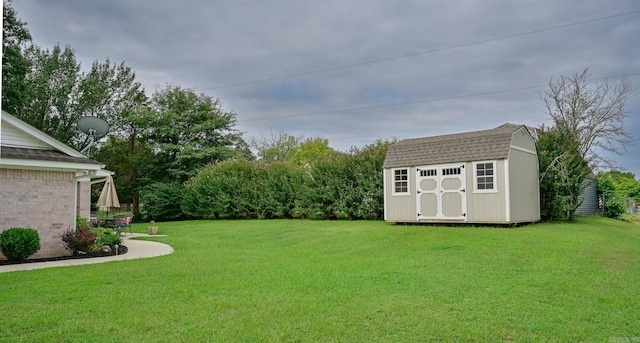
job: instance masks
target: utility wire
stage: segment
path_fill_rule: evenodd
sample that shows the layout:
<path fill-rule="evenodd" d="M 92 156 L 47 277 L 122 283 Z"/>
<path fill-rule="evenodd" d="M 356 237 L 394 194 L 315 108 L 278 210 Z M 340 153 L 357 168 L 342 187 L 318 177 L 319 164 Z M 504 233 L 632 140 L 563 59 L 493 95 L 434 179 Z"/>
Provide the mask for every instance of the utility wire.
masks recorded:
<path fill-rule="evenodd" d="M 338 70 L 388 61 L 438 52 L 448 50 L 471 46 L 528 35 L 574 26 L 585 24 L 598 21 L 610 19 L 622 16 L 640 13 L 640 9 L 627 12 L 601 17 L 565 24 L 529 31 L 482 40 L 429 50 L 391 57 L 362 62 L 358 63 L 309 71 L 270 78 L 224 85 L 200 89 L 201 91 L 208 90 L 219 89 L 266 82 L 325 72 Z"/>
<path fill-rule="evenodd" d="M 437 98 L 412 101 L 397 103 L 377 105 L 368 106 L 324 111 L 299 114 L 277 116 L 261 118 L 238 120 L 238 122 L 245 122 L 269 120 L 309 116 L 355 111 L 365 110 L 408 105 L 422 103 L 449 100 L 472 97 L 505 93 L 548 87 L 548 85 L 537 85 L 535 86 L 530 86 L 492 91 L 459 95 Z M 589 79 L 591 81 L 610 79 L 640 75 L 640 72 L 634 72 L 632 73 L 622 74 L 602 77 Z"/>

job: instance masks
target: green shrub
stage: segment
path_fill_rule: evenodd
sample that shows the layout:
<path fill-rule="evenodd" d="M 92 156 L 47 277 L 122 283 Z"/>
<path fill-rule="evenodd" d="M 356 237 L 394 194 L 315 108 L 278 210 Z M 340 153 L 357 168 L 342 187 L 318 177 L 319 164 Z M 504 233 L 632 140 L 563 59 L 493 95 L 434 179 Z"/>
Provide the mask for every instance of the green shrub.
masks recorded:
<path fill-rule="evenodd" d="M 606 199 L 605 198 L 604 207 L 602 211 L 602 215 L 609 218 L 620 219 L 625 212 L 626 212 L 627 206 L 624 201 L 617 197 L 610 198 Z"/>
<path fill-rule="evenodd" d="M 35 253 L 40 249 L 40 239 L 37 230 L 29 228 L 10 228 L 0 233 L 0 250 L 8 260 L 15 261 L 24 260 Z"/>
<path fill-rule="evenodd" d="M 610 174 L 601 174 L 598 178 L 598 194 L 600 199 L 602 199 L 602 215 L 606 217 L 618 219 L 625 213 L 627 207 L 625 203 L 616 192 L 615 185 Z"/>
<path fill-rule="evenodd" d="M 251 203 L 255 208 L 255 212 L 258 218 L 264 219 L 281 218 L 293 218 L 295 205 L 301 199 L 307 175 L 303 167 L 291 163 L 281 162 L 266 164 L 260 163 L 256 165 L 257 174 L 250 186 L 258 192 L 254 192 L 256 199 Z"/>
<path fill-rule="evenodd" d="M 258 218 L 262 219 L 281 218 L 342 219 L 382 219 L 384 211 L 383 171 L 382 166 L 389 146 L 392 142 L 380 140 L 361 149 L 352 149 L 347 153 L 334 153 L 321 159 L 312 165 L 303 166 L 288 162 L 277 162 L 269 163 L 240 160 L 230 160 L 214 164 L 202 169 L 197 175 L 186 182 L 182 196 L 181 208 L 184 213 L 197 218 L 232 218 L 245 219 Z M 175 202 L 167 203 L 175 208 Z"/>
<path fill-rule="evenodd" d="M 255 188 L 261 183 L 255 181 L 260 177 L 255 165 L 251 162 L 243 160 L 228 160 L 205 168 L 185 184 L 185 190 L 181 209 L 194 217 L 215 218 L 242 218 L 247 219 L 255 217 L 255 207 L 259 190 Z"/>
<path fill-rule="evenodd" d="M 181 208 L 182 199 L 183 199 L 184 188 L 181 184 L 175 183 L 171 183 L 167 184 L 159 182 L 151 184 L 144 188 L 141 198 L 141 200 L 145 205 L 148 214 L 155 220 L 163 221 L 166 220 L 180 220 L 188 218 Z"/>
<path fill-rule="evenodd" d="M 95 251 L 95 244 L 97 237 L 96 233 L 92 231 L 90 227 L 81 226 L 74 230 L 70 229 L 65 230 L 60 236 L 63 242 L 65 249 L 70 252 L 74 255 L 77 255 L 81 252 L 88 252 Z"/>
<path fill-rule="evenodd" d="M 92 226 L 90 221 L 88 218 L 77 216 L 76 219 L 76 228 L 78 228 L 82 226 L 88 227 Z"/>
<path fill-rule="evenodd" d="M 111 232 L 112 231 L 107 230 L 103 230 L 103 232 L 99 235 L 95 242 L 95 248 L 96 250 L 105 245 L 112 246 L 122 243 L 122 239 L 119 234 Z"/>

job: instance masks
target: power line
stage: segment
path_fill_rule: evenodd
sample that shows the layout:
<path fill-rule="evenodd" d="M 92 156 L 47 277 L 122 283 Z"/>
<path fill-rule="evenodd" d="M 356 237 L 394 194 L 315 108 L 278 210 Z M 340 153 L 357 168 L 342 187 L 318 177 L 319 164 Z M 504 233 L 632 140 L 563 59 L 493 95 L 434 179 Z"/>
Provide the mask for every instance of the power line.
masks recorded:
<path fill-rule="evenodd" d="M 238 122 L 243 122 L 258 121 L 289 118 L 309 116 L 355 111 L 374 109 L 407 105 L 456 99 L 480 96 L 514 92 L 539 88 L 543 88 L 549 85 L 542 85 L 530 86 L 500 90 L 467 94 L 446 97 L 418 100 L 398 103 L 377 105 L 361 107 L 350 108 L 307 113 L 260 118 L 238 120 Z M 632 73 L 622 74 L 602 77 L 589 79 L 591 81 L 610 79 L 640 75 L 640 72 L 634 72 Z"/>
<path fill-rule="evenodd" d="M 622 16 L 640 13 L 640 9 L 627 12 L 606 16 L 565 24 L 524 32 L 507 35 L 488 39 L 439 48 L 402 55 L 379 59 L 352 64 L 315 70 L 275 77 L 231 84 L 200 89 L 203 91 L 208 90 L 219 89 L 266 82 L 307 75 L 344 69 L 371 64 L 427 54 L 448 50 L 471 46 L 528 35 L 574 26 L 585 24 L 598 21 L 610 19 Z"/>

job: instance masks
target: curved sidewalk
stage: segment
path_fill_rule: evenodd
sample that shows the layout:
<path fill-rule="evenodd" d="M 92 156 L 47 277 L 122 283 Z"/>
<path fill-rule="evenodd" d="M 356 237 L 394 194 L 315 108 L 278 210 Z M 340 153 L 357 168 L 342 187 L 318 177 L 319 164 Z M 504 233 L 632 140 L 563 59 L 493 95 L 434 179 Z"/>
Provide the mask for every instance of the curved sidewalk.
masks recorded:
<path fill-rule="evenodd" d="M 113 256 L 78 259 L 73 259 L 58 261 L 40 262 L 16 264 L 12 265 L 4 265 L 0 266 L 0 273 L 5 272 L 24 270 L 29 270 L 53 267 L 101 263 L 118 260 L 123 260 L 161 256 L 170 254 L 174 252 L 173 248 L 166 244 L 157 242 L 141 240 L 133 240 L 129 238 L 144 237 L 163 237 L 160 235 L 152 236 L 145 234 L 135 234 L 123 236 L 123 243 L 128 249 L 127 254 Z"/>

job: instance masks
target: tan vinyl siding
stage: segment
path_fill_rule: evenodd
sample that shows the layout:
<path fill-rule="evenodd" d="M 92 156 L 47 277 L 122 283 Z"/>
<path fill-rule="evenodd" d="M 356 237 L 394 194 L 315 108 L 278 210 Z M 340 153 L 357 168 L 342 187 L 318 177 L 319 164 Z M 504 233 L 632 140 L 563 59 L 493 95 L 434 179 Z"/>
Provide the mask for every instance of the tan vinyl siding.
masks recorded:
<path fill-rule="evenodd" d="M 520 129 L 514 132 L 512 140 L 511 145 L 514 146 L 531 151 L 536 151 L 535 143 L 530 137 L 529 133 L 527 132 L 525 127 L 521 127 Z"/>
<path fill-rule="evenodd" d="M 415 168 L 408 168 L 409 184 L 409 195 L 392 195 L 392 187 L 394 179 L 393 172 L 391 169 L 385 169 L 385 179 L 387 186 L 387 190 L 385 193 L 387 207 L 386 210 L 386 221 L 401 221 L 405 222 L 410 221 L 416 221 L 417 216 L 416 207 L 415 180 Z"/>
<path fill-rule="evenodd" d="M 538 176 L 538 163 L 536 155 L 514 149 L 511 150 L 509 159 L 510 179 L 510 191 L 511 197 L 510 201 L 511 215 L 511 222 L 531 222 L 540 220 L 540 214 Z"/>
<path fill-rule="evenodd" d="M 506 124 L 494 129 L 488 130 L 403 140 L 391 145 L 384 162 L 385 182 L 385 220 L 396 222 L 421 222 L 444 223 L 461 222 L 485 224 L 507 224 L 538 221 L 539 214 L 538 163 L 535 144 L 530 131 L 525 126 Z M 393 169 L 408 168 L 409 195 L 393 195 Z M 450 170 L 448 168 L 458 168 L 463 165 L 465 178 L 442 177 L 443 174 L 428 174 L 432 170 Z M 478 187 L 476 170 L 480 173 L 482 183 Z M 420 185 L 416 185 L 416 180 L 421 180 Z M 420 186 L 420 195 L 415 191 Z M 417 175 L 419 169 L 421 174 Z"/>
<path fill-rule="evenodd" d="M 475 179 L 473 163 L 468 163 L 467 169 L 467 180 L 469 180 L 467 196 L 468 221 L 476 223 L 499 223 L 506 222 L 506 210 L 505 205 L 506 201 L 505 194 L 505 189 L 504 160 L 497 160 L 494 169 L 495 170 L 494 181 L 498 191 L 494 193 L 482 193 L 473 191 L 474 187 Z"/>

